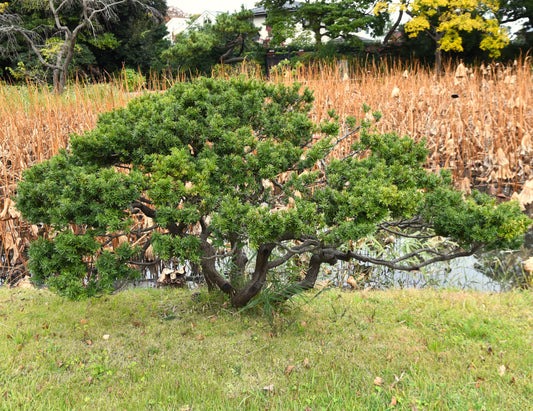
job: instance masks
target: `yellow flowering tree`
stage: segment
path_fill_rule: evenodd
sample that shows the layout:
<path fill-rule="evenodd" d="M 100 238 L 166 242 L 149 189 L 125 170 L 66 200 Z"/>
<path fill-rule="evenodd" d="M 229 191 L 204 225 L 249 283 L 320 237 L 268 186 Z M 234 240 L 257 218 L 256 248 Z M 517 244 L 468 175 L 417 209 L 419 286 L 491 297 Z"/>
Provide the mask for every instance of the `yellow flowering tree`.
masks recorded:
<path fill-rule="evenodd" d="M 415 37 L 422 33 L 429 35 L 436 43 L 435 59 L 436 69 L 438 73 L 441 67 L 442 51 L 463 51 L 461 32 L 480 31 L 483 36 L 480 45 L 480 49 L 489 51 L 490 57 L 499 57 L 501 49 L 509 43 L 509 39 L 506 28 L 500 27 L 495 15 L 499 7 L 499 0 L 401 0 L 397 2 L 383 1 L 377 3 L 375 10 L 376 14 L 398 12 L 408 14 L 412 19 L 405 24 L 405 30 L 411 37 Z"/>

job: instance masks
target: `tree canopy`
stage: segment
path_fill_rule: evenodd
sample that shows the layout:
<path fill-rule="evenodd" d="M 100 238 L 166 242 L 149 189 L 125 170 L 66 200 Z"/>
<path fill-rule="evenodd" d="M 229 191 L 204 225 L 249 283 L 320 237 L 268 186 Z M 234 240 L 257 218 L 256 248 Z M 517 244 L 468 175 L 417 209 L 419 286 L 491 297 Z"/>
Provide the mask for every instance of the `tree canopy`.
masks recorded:
<path fill-rule="evenodd" d="M 205 73 L 209 72 L 212 66 L 216 64 L 226 64 L 240 62 L 244 60 L 247 52 L 251 50 L 256 45 L 253 39 L 258 35 L 259 30 L 253 23 L 253 13 L 243 8 L 238 12 L 233 14 L 225 13 L 219 14 L 213 23 L 208 22 L 203 25 L 192 25 L 187 31 L 179 33 L 175 38 L 173 46 L 163 53 L 163 57 L 173 64 L 179 66 L 182 71 L 197 71 Z"/>
<path fill-rule="evenodd" d="M 159 9 L 166 7 L 164 2 L 157 0 L 86 0 L 82 2 L 70 0 L 52 0 L 36 2 L 19 0 L 8 3 L 0 14 L 0 50 L 1 54 L 20 53 L 22 43 L 37 58 L 41 67 L 52 71 L 52 76 L 54 88 L 57 92 L 63 92 L 71 65 L 77 53 L 81 53 L 83 40 L 95 49 L 117 48 L 121 43 L 107 28 L 111 23 L 119 20 L 119 12 L 121 8 L 130 5 L 137 10 L 142 10 L 143 15 L 151 18 L 162 17 Z"/>
<path fill-rule="evenodd" d="M 310 30 L 313 34 L 316 45 L 320 47 L 325 36 L 331 39 L 341 38 L 346 41 L 350 41 L 354 39 L 357 32 L 364 30 L 371 29 L 377 34 L 382 34 L 386 19 L 382 16 L 377 16 L 372 14 L 373 1 L 366 0 L 362 1 L 344 0 L 323 0 L 315 1 L 307 0 L 300 2 L 280 0 L 263 0 L 258 3 L 267 10 L 267 18 L 265 23 L 272 28 L 272 40 L 275 45 L 280 44 L 289 38 L 294 38 L 300 26 L 302 30 Z"/>
<path fill-rule="evenodd" d="M 280 300 L 313 287 L 323 265 L 352 260 L 365 264 L 379 264 L 401 270 L 415 270 L 434 262 L 471 254 L 484 248 L 516 246 L 531 222 L 514 201 L 497 204 L 492 198 L 476 192 L 471 197 L 454 190 L 449 173 L 435 174 L 424 169 L 427 152 L 423 143 L 391 133 L 377 134 L 370 121 L 348 118 L 342 134 L 335 111 L 329 111 L 331 118 L 315 124 L 310 118 L 313 101 L 313 93 L 297 84 L 286 86 L 239 78 L 224 80 L 200 78 L 190 82 L 179 83 L 165 93 L 146 95 L 130 102 L 127 107 L 101 115 L 95 129 L 71 138 L 69 149 L 26 170 L 18 185 L 16 203 L 23 216 L 34 224 L 45 224 L 52 230 L 29 246 L 29 268 L 36 283 L 45 283 L 72 299 L 111 291 L 121 282 L 138 277 L 138 268 L 164 261 L 171 266 L 199 270 L 210 288 L 218 288 L 228 295 L 234 307 L 243 307 L 273 279 L 287 282 L 278 295 Z M 370 239 L 391 236 L 414 242 L 407 252 L 394 257 L 378 252 L 367 254 L 363 245 Z M 291 263 L 302 269 L 302 277 L 288 278 L 286 269 Z M 349 150 L 335 151 L 350 138 L 354 141 Z"/>
<path fill-rule="evenodd" d="M 499 9 L 496 14 L 501 24 L 520 23 L 522 27 L 520 31 L 521 35 L 524 39 L 527 45 L 531 46 L 533 43 L 533 0 L 501 0 Z"/>
<path fill-rule="evenodd" d="M 91 36 L 82 38 L 80 42 L 88 46 L 95 58 L 95 64 L 101 71 L 114 72 L 124 67 L 139 69 L 144 73 L 152 71 L 159 72 L 163 67 L 163 62 L 160 54 L 170 46 L 169 42 L 163 39 L 168 32 L 163 19 L 166 12 L 166 0 L 142 0 L 142 5 L 129 2 L 118 5 L 116 13 L 117 20 L 106 24 L 103 33 L 96 37 L 112 36 L 116 42 L 116 47 L 102 47 L 98 41 L 94 41 Z M 151 7 L 147 11 L 146 6 Z"/>
<path fill-rule="evenodd" d="M 405 24 L 405 30 L 410 36 L 415 37 L 422 33 L 426 34 L 436 43 L 436 69 L 440 72 L 441 56 L 441 51 L 463 51 L 461 33 L 475 31 L 482 33 L 480 48 L 489 52 L 490 57 L 499 57 L 501 49 L 509 43 L 509 39 L 506 30 L 501 27 L 495 15 L 498 10 L 498 0 L 402 0 L 398 2 L 380 1 L 375 8 L 376 15 L 386 11 L 398 11 L 406 12 L 412 19 Z"/>
<path fill-rule="evenodd" d="M 528 26 L 530 29 L 533 28 L 533 0 L 501 0 L 499 3 L 499 7 L 498 14 L 500 18 L 501 23 L 506 23 L 515 22 L 522 19 L 527 20 L 523 23 Z"/>

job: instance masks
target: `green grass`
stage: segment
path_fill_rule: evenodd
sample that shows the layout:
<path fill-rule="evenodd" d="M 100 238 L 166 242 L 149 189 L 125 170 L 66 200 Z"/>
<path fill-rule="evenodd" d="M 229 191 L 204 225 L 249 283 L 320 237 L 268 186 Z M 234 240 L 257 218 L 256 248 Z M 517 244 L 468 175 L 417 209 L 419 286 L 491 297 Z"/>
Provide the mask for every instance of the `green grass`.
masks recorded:
<path fill-rule="evenodd" d="M 80 302 L 66 301 L 45 290 L 16 290 L 0 289 L 0 409 L 63 410 L 141 410 L 145 409 L 200 410 L 272 409 L 279 410 L 435 409 L 440 410 L 531 410 L 533 393 L 533 293 L 529 291 L 499 294 L 449 291 L 433 291 L 325 292 L 314 298 L 314 292 L 268 317 L 259 308 L 239 313 L 225 307 L 223 297 L 180 290 L 135 290 Z"/>

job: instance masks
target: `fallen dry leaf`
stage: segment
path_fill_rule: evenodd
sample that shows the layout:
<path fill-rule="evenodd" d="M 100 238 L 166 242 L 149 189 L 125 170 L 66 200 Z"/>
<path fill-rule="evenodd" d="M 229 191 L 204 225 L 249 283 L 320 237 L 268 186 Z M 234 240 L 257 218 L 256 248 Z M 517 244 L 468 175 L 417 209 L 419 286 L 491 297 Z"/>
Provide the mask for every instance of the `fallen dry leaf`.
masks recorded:
<path fill-rule="evenodd" d="M 287 375 L 291 374 L 294 369 L 295 369 L 295 365 L 288 365 L 285 370 L 284 374 Z"/>
<path fill-rule="evenodd" d="M 271 384 L 270 385 L 263 387 L 263 391 L 269 392 L 270 393 L 274 393 L 274 386 L 275 385 Z"/>
<path fill-rule="evenodd" d="M 533 257 L 531 257 L 524 261 L 523 264 L 524 269 L 530 273 L 533 273 Z"/>
<path fill-rule="evenodd" d="M 378 386 L 382 386 L 384 381 L 381 377 L 380 378 L 379 376 L 375 378 L 373 382 L 374 384 L 374 385 Z"/>
<path fill-rule="evenodd" d="M 504 375 L 506 371 L 506 367 L 505 365 L 501 365 L 498 369 L 499 375 L 502 376 Z"/>
<path fill-rule="evenodd" d="M 108 340 L 110 337 L 110 335 L 106 334 L 104 334 L 103 337 L 104 340 Z"/>
<path fill-rule="evenodd" d="M 308 358 L 304 358 L 303 362 L 303 366 L 307 369 L 311 368 L 310 367 L 309 359 Z"/>
<path fill-rule="evenodd" d="M 391 399 L 391 401 L 389 405 L 389 407 L 395 407 L 397 404 L 397 400 L 395 396 L 394 395 Z"/>
<path fill-rule="evenodd" d="M 82 319 L 81 318 L 80 323 L 84 325 L 87 324 L 87 320 L 86 319 Z"/>
<path fill-rule="evenodd" d="M 349 276 L 349 277 L 346 282 L 354 289 L 357 289 L 358 287 L 358 286 L 357 282 L 353 276 Z"/>

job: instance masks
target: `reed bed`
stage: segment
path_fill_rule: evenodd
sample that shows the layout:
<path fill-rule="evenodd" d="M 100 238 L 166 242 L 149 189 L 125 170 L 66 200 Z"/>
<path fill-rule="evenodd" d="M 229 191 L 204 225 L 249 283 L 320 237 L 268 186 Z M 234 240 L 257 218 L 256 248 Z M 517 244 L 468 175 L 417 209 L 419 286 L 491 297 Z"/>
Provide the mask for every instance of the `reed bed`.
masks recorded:
<path fill-rule="evenodd" d="M 326 118 L 328 109 L 335 108 L 341 118 L 350 115 L 360 118 L 366 116 L 361 107 L 366 104 L 374 111 L 382 111 L 383 117 L 376 126 L 380 132 L 396 132 L 401 135 L 409 135 L 417 140 L 425 138 L 430 154 L 427 165 L 430 170 L 450 169 L 458 186 L 468 192 L 473 186 L 501 196 L 510 196 L 521 191 L 524 184 L 531 178 L 531 137 L 533 133 L 533 91 L 532 68 L 527 59 L 508 66 L 498 65 L 468 69 L 461 64 L 455 67 L 448 63 L 444 75 L 436 76 L 433 72 L 414 63 L 387 65 L 373 63 L 348 69 L 342 64 L 324 64 L 273 73 L 272 81 L 286 82 L 299 81 L 314 90 L 316 101 L 315 115 L 317 119 Z M 339 148 L 341 156 L 353 141 L 346 139 Z"/>
<path fill-rule="evenodd" d="M 297 81 L 314 90 L 316 102 L 313 117 L 318 120 L 328 117 L 327 111 L 334 108 L 341 119 L 349 115 L 361 118 L 366 115 L 362 109 L 363 103 L 384 114 L 376 126 L 379 131 L 410 135 L 417 140 L 425 139 L 430 153 L 427 166 L 431 170 L 450 169 L 459 188 L 468 192 L 473 186 L 504 197 L 516 197 L 524 185 L 533 187 L 531 176 L 531 159 L 533 127 L 533 74 L 530 62 L 526 59 L 508 66 L 492 66 L 467 69 L 463 65 L 445 67 L 445 74 L 437 77 L 433 72 L 412 62 L 407 64 L 394 63 L 388 64 L 369 63 L 363 65 L 323 64 L 278 70 L 270 75 L 269 81 L 287 83 Z M 13 276 L 25 273 L 23 252 L 29 241 L 36 236 L 41 228 L 29 225 L 21 219 L 11 200 L 23 170 L 56 154 L 59 149 L 67 147 L 69 134 L 80 133 L 94 127 L 99 113 L 123 106 L 132 98 L 148 90 L 131 90 L 116 81 L 106 84 L 90 85 L 79 83 L 71 85 L 66 93 L 59 96 L 42 87 L 29 84 L 23 87 L 0 85 L 0 242 L 0 271 Z M 147 82 L 151 91 L 163 90 L 178 79 L 153 79 Z M 353 141 L 346 139 L 337 148 L 336 155 L 344 157 Z M 258 70 L 246 68 L 247 75 L 259 77 Z M 218 76 L 229 75 L 223 71 Z"/>

